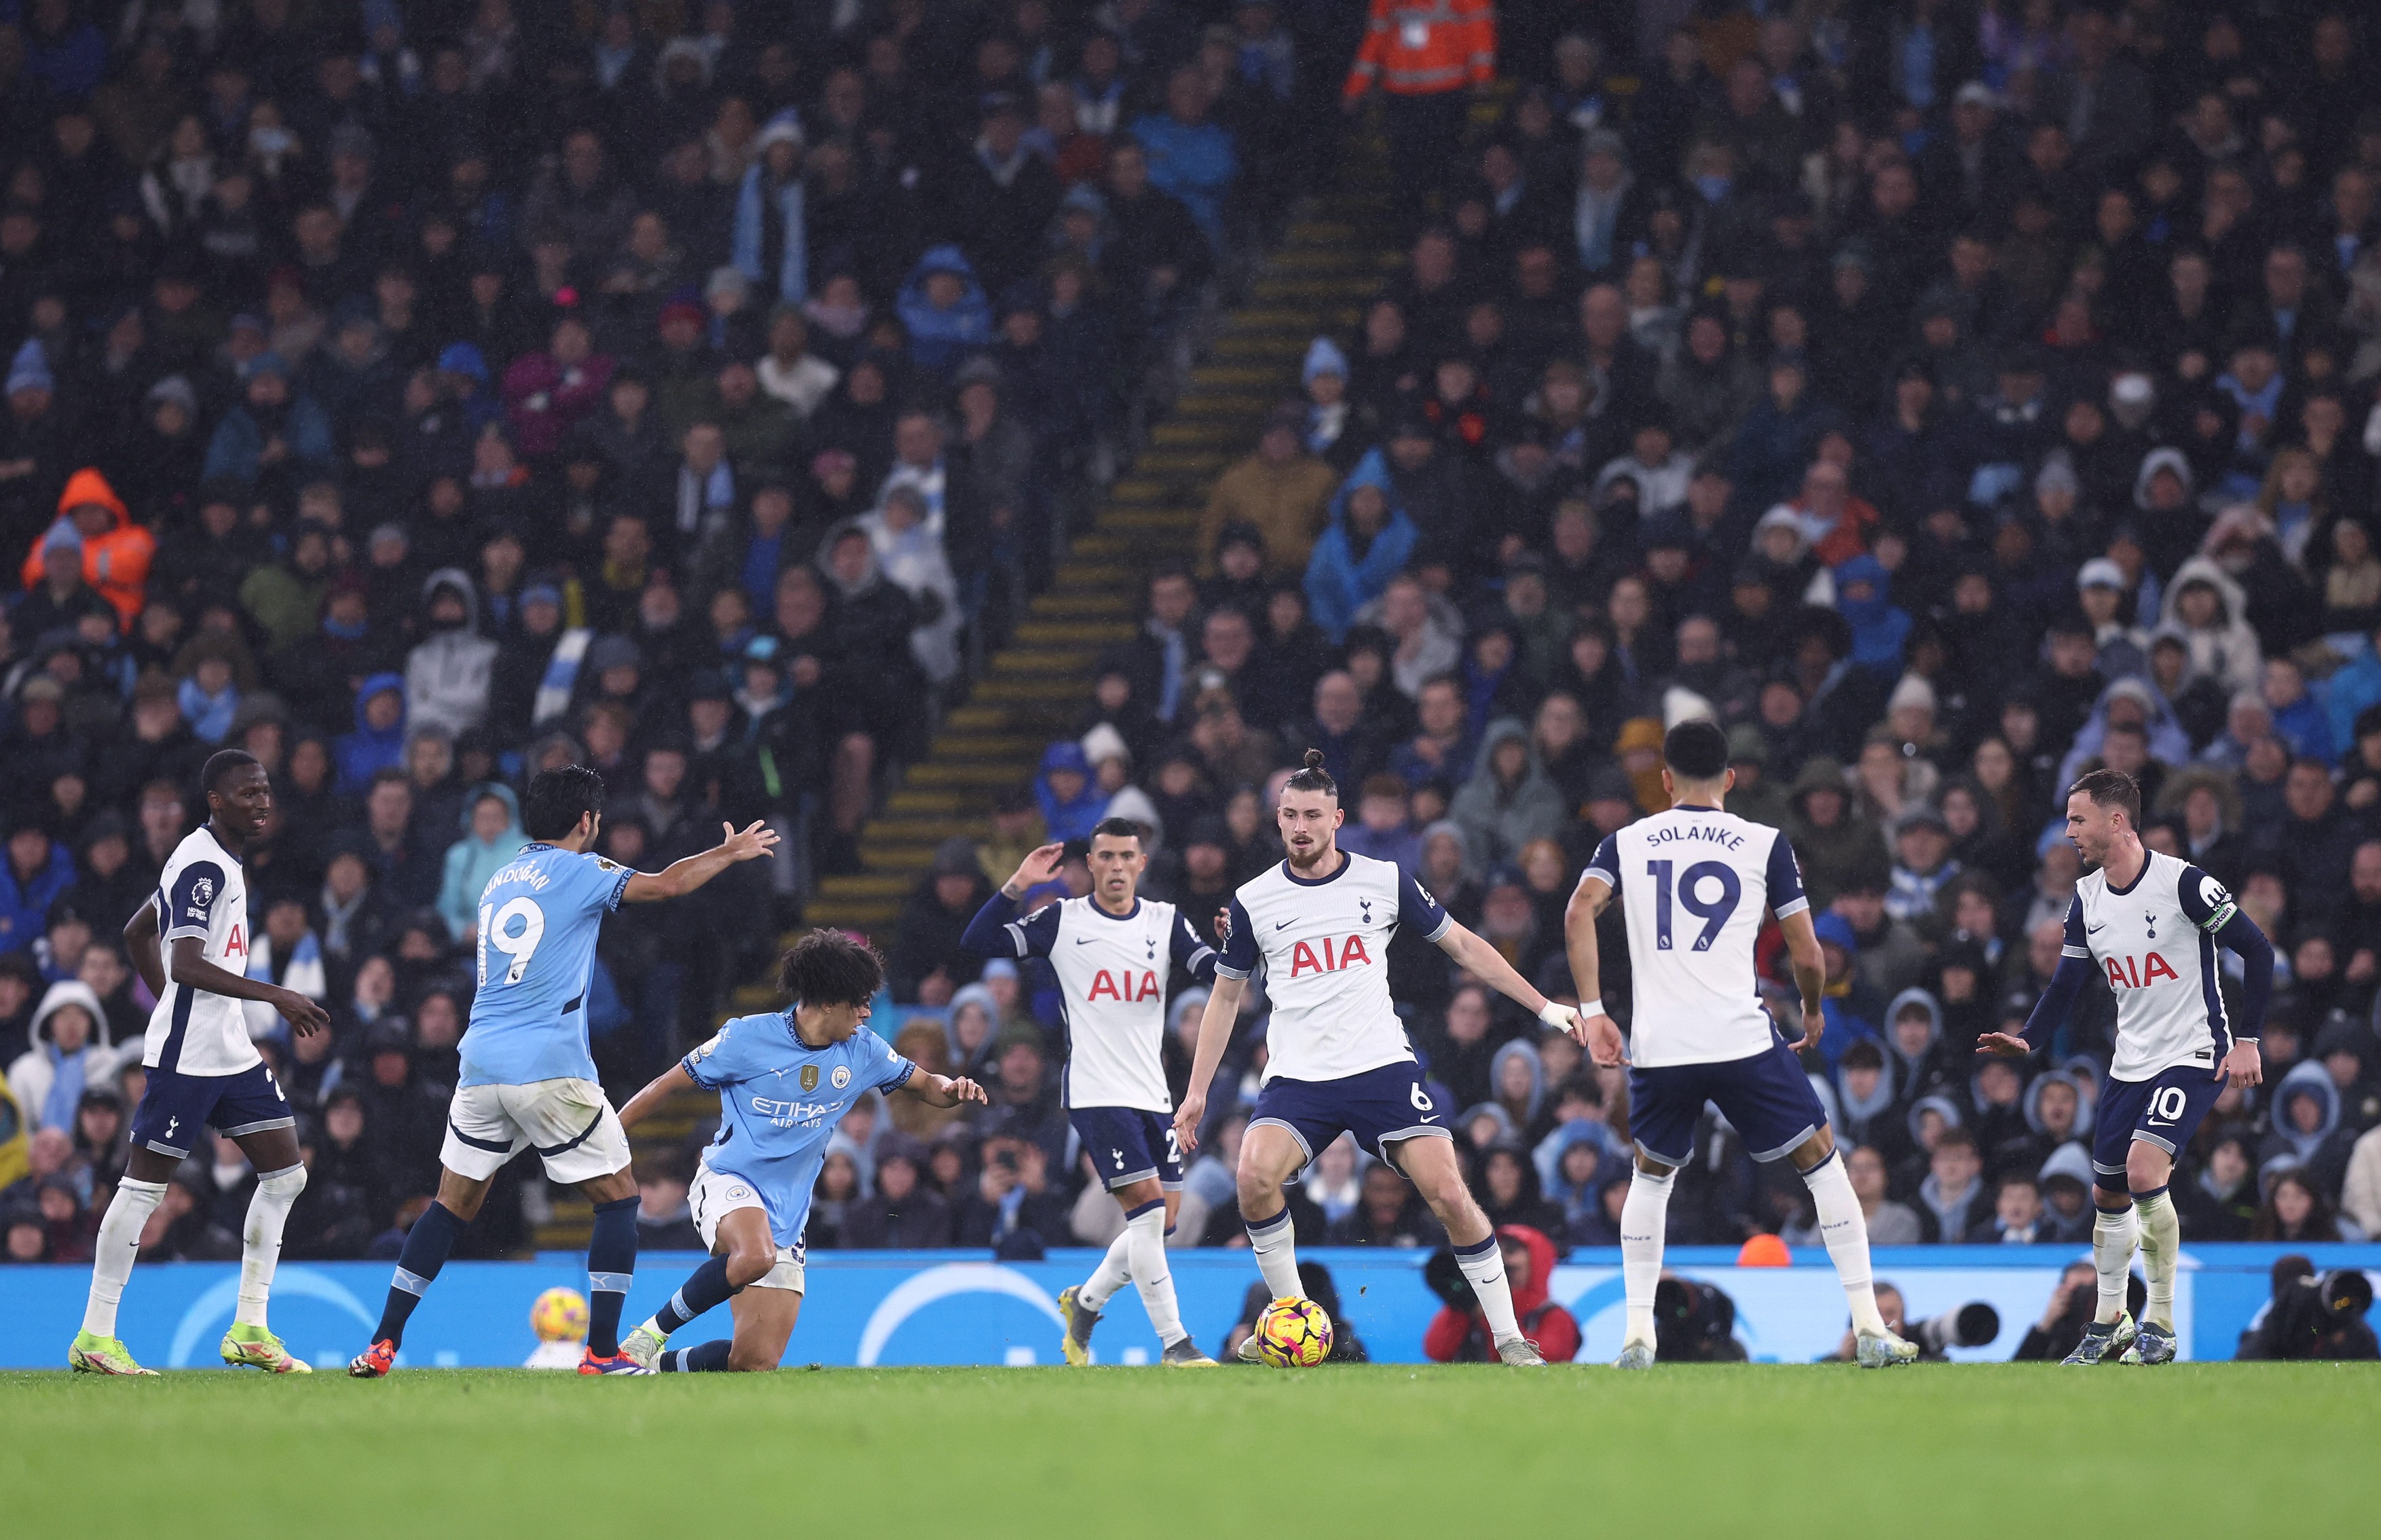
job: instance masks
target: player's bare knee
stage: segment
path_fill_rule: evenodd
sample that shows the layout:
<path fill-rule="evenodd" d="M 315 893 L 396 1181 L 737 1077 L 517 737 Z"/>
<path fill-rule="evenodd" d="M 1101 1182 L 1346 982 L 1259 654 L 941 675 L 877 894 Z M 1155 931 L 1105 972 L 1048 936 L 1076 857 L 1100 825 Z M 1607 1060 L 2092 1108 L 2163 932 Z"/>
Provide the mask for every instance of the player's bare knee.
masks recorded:
<path fill-rule="evenodd" d="M 2131 1191 L 2136 1193 L 2148 1192 L 2167 1185 L 2171 1173 L 2172 1159 L 2165 1151 L 2144 1141 L 2136 1141 L 2130 1148 L 2126 1163 L 2126 1179 Z"/>
<path fill-rule="evenodd" d="M 1834 1154 L 1835 1147 L 1830 1130 L 1822 1126 L 1811 1137 L 1789 1152 L 1789 1159 L 1799 1173 L 1813 1172 Z"/>
<path fill-rule="evenodd" d="M 752 1248 L 733 1248 L 728 1255 L 727 1271 L 730 1283 L 739 1289 L 752 1285 L 768 1274 L 776 1264 L 774 1251 Z"/>

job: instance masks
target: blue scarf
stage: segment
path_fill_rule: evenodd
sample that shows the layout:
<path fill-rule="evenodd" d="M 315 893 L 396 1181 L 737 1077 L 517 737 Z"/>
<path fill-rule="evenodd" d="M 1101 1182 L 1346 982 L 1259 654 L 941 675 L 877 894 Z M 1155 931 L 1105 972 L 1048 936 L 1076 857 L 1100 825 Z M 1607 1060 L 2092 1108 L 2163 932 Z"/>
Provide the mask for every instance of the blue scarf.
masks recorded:
<path fill-rule="evenodd" d="M 775 278 L 777 301 L 798 305 L 808 299 L 806 231 L 802 183 L 797 178 L 774 190 L 775 211 L 782 226 L 782 251 Z M 739 189 L 732 246 L 732 262 L 755 286 L 763 285 L 764 168 L 757 164 L 746 172 Z"/>
<path fill-rule="evenodd" d="M 53 1041 L 45 1043 L 55 1070 L 53 1082 L 39 1115 L 39 1127 L 73 1129 L 85 1083 L 85 1067 L 92 1049 L 90 1046 L 67 1055 Z"/>

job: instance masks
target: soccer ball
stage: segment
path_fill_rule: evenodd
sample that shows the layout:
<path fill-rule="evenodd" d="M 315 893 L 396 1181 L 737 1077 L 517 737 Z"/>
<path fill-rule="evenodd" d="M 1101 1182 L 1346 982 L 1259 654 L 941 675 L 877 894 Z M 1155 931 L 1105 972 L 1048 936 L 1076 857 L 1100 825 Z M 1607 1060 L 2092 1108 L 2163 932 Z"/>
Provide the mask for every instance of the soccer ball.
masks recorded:
<path fill-rule="evenodd" d="M 1333 1342 L 1333 1323 L 1325 1309 L 1310 1298 L 1288 1297 L 1274 1299 L 1260 1316 L 1254 1328 L 1261 1358 L 1270 1365 L 1282 1368 L 1314 1366 L 1328 1357 Z"/>
<path fill-rule="evenodd" d="M 566 1287 L 553 1287 L 541 1293 L 534 1303 L 531 1314 L 531 1325 L 541 1340 L 550 1342 L 583 1340 L 588 1332 L 590 1317 L 588 1302 L 578 1291 Z"/>

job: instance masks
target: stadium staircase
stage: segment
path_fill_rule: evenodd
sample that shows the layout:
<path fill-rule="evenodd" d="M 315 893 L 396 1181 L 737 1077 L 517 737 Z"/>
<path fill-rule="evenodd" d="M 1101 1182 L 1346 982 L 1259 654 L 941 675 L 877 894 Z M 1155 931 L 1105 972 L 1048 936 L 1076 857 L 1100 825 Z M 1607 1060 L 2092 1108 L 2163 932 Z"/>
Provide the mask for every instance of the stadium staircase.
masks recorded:
<path fill-rule="evenodd" d="M 1156 561 L 1194 558 L 1195 533 L 1214 479 L 1254 446 L 1270 406 L 1300 391 L 1302 357 L 1316 334 L 1348 337 L 1359 325 L 1363 308 L 1405 259 L 1391 231 L 1387 167 L 1376 142 L 1359 139 L 1327 190 L 1301 201 L 1276 250 L 1259 263 L 1240 304 L 1222 315 L 1168 409 L 1155 420 L 1125 472 L 1110 485 L 1091 528 L 1074 539 L 1047 588 L 1033 598 L 1007 644 L 993 655 L 966 701 L 947 713 L 925 757 L 909 766 L 861 837 L 861 872 L 824 878 L 806 908 L 805 924 L 850 929 L 888 946 L 899 908 L 946 839 L 983 834 L 994 793 L 1030 782 L 1050 741 L 1070 733 L 1091 700 L 1095 664 L 1105 649 L 1134 637 L 1148 568 Z M 634 1131 L 639 1149 L 678 1144 L 717 1110 L 713 1097 L 689 1094 L 661 1110 Z M 576 1194 L 556 1193 L 534 1229 L 538 1249 L 583 1250 L 592 1219 L 587 1203 Z M 730 1013 L 771 1009 L 777 997 L 764 979 L 734 990 Z"/>

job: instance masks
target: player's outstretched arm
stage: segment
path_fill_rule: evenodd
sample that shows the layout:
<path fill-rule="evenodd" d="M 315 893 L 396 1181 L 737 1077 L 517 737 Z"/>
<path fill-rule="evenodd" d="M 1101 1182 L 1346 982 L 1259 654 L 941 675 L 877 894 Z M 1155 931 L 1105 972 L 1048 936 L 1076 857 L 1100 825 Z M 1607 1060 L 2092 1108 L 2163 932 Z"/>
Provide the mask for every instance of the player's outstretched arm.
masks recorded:
<path fill-rule="evenodd" d="M 123 933 L 128 953 L 138 974 L 153 998 L 163 997 L 167 982 L 160 938 L 156 896 L 153 894 L 126 924 Z"/>
<path fill-rule="evenodd" d="M 1824 954 L 1815 934 L 1814 922 L 1807 906 L 1778 921 L 1801 997 L 1804 1037 L 1793 1046 L 1799 1052 L 1816 1047 L 1825 1029 L 1824 995 L 1825 974 Z"/>
<path fill-rule="evenodd" d="M 1568 1032 L 1574 1031 L 1579 1014 L 1569 1007 L 1550 1002 L 1496 950 L 1460 924 L 1450 919 L 1436 943 L 1448 957 L 1476 977 L 1529 1010 L 1550 1026 Z"/>
<path fill-rule="evenodd" d="M 700 889 L 730 866 L 774 854 L 779 836 L 763 820 L 757 820 L 739 832 L 730 824 L 723 823 L 723 842 L 712 849 L 676 862 L 658 873 L 636 873 L 630 877 L 621 894 L 625 903 L 657 902 L 679 897 Z"/>
<path fill-rule="evenodd" d="M 204 958 L 202 939 L 188 935 L 177 938 L 171 944 L 169 966 L 172 981 L 185 987 L 238 999 L 261 1001 L 273 1007 L 300 1037 L 329 1030 L 331 1024 L 326 1009 L 309 997 L 292 989 L 233 973 Z"/>
<path fill-rule="evenodd" d="M 979 1084 L 968 1077 L 948 1077 L 918 1069 L 896 1094 L 907 1095 L 927 1105 L 939 1108 L 950 1108 L 968 1103 L 988 1105 L 988 1096 Z"/>
<path fill-rule="evenodd" d="M 1205 1113 L 1208 1086 L 1216 1072 L 1235 1027 L 1247 979 L 1218 974 L 1203 1012 L 1191 1070 L 1185 1094 L 1175 1113 L 1174 1125 L 1178 1139 L 1184 1150 L 1195 1150 L 1198 1133 Z"/>
<path fill-rule="evenodd" d="M 632 1127 L 658 1107 L 676 1095 L 699 1088 L 681 1062 L 675 1063 L 637 1093 L 619 1110 L 618 1118 L 623 1128 Z"/>
<path fill-rule="evenodd" d="M 1624 1040 L 1617 1024 L 1601 1005 L 1600 954 L 1595 923 L 1611 898 L 1613 890 L 1602 879 L 1593 879 L 1584 872 L 1565 909 L 1566 947 L 1581 1004 L 1570 1034 L 1602 1068 L 1627 1064 Z"/>
<path fill-rule="evenodd" d="M 1008 928 L 1017 919 L 1019 903 L 1032 888 L 1055 879 L 1063 859 L 1065 843 L 1056 841 L 1031 851 L 1013 875 L 980 908 L 971 919 L 960 939 L 961 947 L 984 956 L 1011 957 L 1032 954 L 1032 946 L 1031 932 L 1022 952 Z"/>
<path fill-rule="evenodd" d="M 2033 1051 L 2063 1024 L 2086 982 L 2094 975 L 2094 965 L 2088 957 L 2063 955 L 2050 982 L 2027 1021 L 2021 1036 L 1995 1031 L 1979 1035 L 1976 1050 L 1981 1054 L 2020 1058 Z"/>

